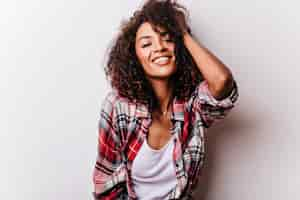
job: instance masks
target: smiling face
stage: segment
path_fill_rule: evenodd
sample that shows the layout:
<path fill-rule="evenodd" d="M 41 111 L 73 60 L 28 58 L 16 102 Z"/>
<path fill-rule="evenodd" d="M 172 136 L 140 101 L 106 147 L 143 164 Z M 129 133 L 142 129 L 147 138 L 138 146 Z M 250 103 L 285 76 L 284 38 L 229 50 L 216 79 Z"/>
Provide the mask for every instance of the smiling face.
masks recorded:
<path fill-rule="evenodd" d="M 175 44 L 170 37 L 170 35 L 162 28 L 158 28 L 159 32 L 155 32 L 152 27 L 150 23 L 144 22 L 139 28 L 136 34 L 135 44 L 135 48 L 136 54 L 144 70 L 147 77 L 151 79 L 167 79 L 176 71 L 175 56 Z"/>

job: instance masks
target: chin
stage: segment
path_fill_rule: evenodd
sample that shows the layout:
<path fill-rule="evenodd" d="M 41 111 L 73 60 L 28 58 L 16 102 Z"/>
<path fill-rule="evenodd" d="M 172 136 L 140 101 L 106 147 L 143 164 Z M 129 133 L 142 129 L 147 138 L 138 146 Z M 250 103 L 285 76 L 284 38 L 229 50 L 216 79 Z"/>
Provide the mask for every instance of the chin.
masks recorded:
<path fill-rule="evenodd" d="M 166 79 L 170 77 L 171 75 L 175 73 L 177 68 L 175 63 L 174 61 L 163 65 L 159 65 L 155 63 L 149 63 L 145 65 L 144 70 L 145 74 L 150 78 L 155 79 Z"/>
<path fill-rule="evenodd" d="M 171 77 L 176 71 L 176 67 L 171 67 L 170 65 L 169 69 L 154 70 L 150 73 L 147 75 L 151 78 L 158 79 L 167 79 Z"/>

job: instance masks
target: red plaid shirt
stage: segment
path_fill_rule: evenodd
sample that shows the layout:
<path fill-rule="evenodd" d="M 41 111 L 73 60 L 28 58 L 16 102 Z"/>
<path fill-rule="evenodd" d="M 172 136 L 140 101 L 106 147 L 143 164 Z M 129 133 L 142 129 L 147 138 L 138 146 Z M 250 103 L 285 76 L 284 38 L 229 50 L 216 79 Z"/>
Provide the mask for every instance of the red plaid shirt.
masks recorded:
<path fill-rule="evenodd" d="M 145 105 L 130 102 L 126 99 L 117 95 L 117 91 L 113 90 L 106 95 L 101 107 L 99 125 L 98 148 L 97 158 L 93 175 L 94 190 L 93 195 L 95 199 L 103 199 L 107 200 L 120 199 L 138 199 L 133 188 L 131 177 L 131 170 L 133 161 L 139 150 L 145 138 L 151 123 L 151 115 Z M 175 136 L 175 146 L 173 152 L 173 159 L 176 173 L 177 183 L 176 187 L 168 193 L 168 199 L 191 199 L 192 192 L 198 181 L 205 157 L 204 140 L 204 134 L 207 128 L 211 126 L 213 122 L 224 118 L 233 107 L 238 97 L 238 90 L 236 82 L 234 80 L 234 86 L 229 96 L 221 100 L 216 100 L 209 91 L 207 81 L 205 80 L 198 85 L 188 101 L 184 101 L 174 98 L 172 105 L 172 109 L 171 120 L 173 124 L 171 131 Z"/>

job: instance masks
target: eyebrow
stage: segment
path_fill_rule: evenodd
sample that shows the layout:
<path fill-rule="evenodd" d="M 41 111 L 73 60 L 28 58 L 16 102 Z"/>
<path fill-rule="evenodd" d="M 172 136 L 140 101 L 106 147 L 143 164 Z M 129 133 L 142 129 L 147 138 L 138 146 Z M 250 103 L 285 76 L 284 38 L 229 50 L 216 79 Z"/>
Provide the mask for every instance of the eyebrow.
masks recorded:
<path fill-rule="evenodd" d="M 153 37 L 151 36 L 143 36 L 139 38 L 138 41 L 142 40 L 143 39 L 147 39 Z"/>
<path fill-rule="evenodd" d="M 139 41 L 143 39 L 153 38 L 152 37 L 152 36 L 145 35 L 147 36 L 142 36 L 137 40 Z M 166 31 L 165 31 L 158 33 L 162 36 L 164 36 L 170 34 Z"/>

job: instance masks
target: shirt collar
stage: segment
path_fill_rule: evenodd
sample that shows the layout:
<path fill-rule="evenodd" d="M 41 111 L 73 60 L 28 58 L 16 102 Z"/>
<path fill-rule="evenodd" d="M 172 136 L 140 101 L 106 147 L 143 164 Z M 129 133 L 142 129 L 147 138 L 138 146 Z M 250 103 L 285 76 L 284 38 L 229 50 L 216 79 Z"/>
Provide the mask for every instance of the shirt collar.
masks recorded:
<path fill-rule="evenodd" d="M 177 96 L 174 97 L 172 105 L 172 110 L 171 119 L 173 120 L 180 121 L 184 121 L 184 108 L 185 104 L 184 100 L 177 99 Z M 150 113 L 148 110 L 147 106 L 143 104 L 137 104 L 136 117 L 139 118 L 151 118 Z"/>

